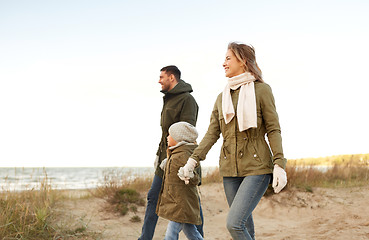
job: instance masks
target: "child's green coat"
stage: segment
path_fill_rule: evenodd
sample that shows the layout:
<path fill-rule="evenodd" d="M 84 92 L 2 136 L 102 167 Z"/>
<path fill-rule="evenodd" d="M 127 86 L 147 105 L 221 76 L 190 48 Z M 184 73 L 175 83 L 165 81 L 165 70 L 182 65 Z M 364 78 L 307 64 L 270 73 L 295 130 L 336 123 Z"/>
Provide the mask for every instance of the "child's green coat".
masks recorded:
<path fill-rule="evenodd" d="M 194 150 L 198 145 L 192 144 L 190 145 L 182 145 L 172 150 L 168 150 L 168 159 L 164 173 L 162 186 L 159 197 L 156 211 L 157 215 L 171 221 L 200 225 L 201 223 L 200 213 L 199 198 L 197 187 L 199 180 L 198 174 L 194 171 L 195 177 L 191 178 L 190 182 L 187 186 L 177 175 L 179 168 L 184 166 Z"/>

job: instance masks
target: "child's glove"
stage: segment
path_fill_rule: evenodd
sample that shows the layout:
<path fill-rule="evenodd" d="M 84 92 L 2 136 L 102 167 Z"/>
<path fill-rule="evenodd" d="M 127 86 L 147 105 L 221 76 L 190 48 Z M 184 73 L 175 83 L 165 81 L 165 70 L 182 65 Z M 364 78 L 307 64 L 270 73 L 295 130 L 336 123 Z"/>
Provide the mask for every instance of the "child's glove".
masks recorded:
<path fill-rule="evenodd" d="M 167 158 L 166 158 L 160 163 L 159 167 L 164 171 L 165 171 L 167 160 Z"/>
<path fill-rule="evenodd" d="M 183 167 L 180 167 L 177 176 L 178 174 L 178 176 L 181 180 L 185 182 L 185 184 L 189 184 L 189 182 L 190 178 L 194 177 L 194 173 L 192 171 L 192 174 L 189 174 L 189 177 L 185 177 L 184 172 L 185 171 Z"/>
<path fill-rule="evenodd" d="M 179 178 L 185 182 L 187 184 L 189 183 L 189 179 L 194 177 L 194 173 L 193 173 L 195 166 L 196 168 L 197 162 L 197 161 L 191 158 L 189 158 L 187 162 L 184 166 L 179 169 L 178 174 Z"/>
<path fill-rule="evenodd" d="M 286 186 L 287 182 L 287 178 L 285 170 L 278 165 L 276 164 L 274 165 L 273 176 L 273 181 L 272 186 L 273 188 L 275 193 L 278 193 Z"/>
<path fill-rule="evenodd" d="M 159 164 L 159 157 L 157 154 L 154 162 L 154 169 L 156 170 Z"/>

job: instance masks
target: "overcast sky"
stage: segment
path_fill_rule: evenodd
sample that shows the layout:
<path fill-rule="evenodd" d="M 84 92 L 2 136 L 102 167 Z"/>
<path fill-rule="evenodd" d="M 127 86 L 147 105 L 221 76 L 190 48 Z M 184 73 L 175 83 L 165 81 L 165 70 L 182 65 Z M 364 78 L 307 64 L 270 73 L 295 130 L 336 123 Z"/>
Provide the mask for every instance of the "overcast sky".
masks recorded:
<path fill-rule="evenodd" d="M 0 167 L 109 166 L 152 166 L 160 138 L 160 115 L 163 95 L 158 81 L 161 67 L 172 64 L 177 65 L 182 72 L 182 78 L 191 84 L 194 90 L 193 94 L 200 107 L 197 127 L 200 141 L 207 130 L 211 111 L 217 95 L 222 91 L 226 83 L 222 66 L 228 42 L 239 41 L 255 46 L 258 63 L 263 72 L 264 80 L 272 87 L 281 124 L 284 151 L 286 159 L 327 156 L 341 154 L 369 153 L 368 100 L 369 74 L 367 70 L 369 51 L 369 1 L 326 1 L 322 0 L 298 1 L 123 1 L 114 0 L 94 1 L 22 1 L 0 0 Z M 220 148 L 220 140 L 211 150 L 203 164 L 207 166 L 217 166 Z"/>

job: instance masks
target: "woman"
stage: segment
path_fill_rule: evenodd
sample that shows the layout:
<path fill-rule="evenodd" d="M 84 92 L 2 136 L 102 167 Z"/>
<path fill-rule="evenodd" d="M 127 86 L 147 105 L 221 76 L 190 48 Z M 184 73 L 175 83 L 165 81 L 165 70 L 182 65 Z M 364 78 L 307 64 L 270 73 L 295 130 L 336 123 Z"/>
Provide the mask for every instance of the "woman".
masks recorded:
<path fill-rule="evenodd" d="M 234 240 L 243 239 L 255 239 L 252 212 L 265 192 L 273 176 L 273 188 L 276 193 L 280 192 L 287 183 L 287 179 L 285 170 L 286 160 L 283 154 L 280 126 L 271 89 L 263 80 L 261 71 L 256 62 L 254 48 L 247 45 L 232 42 L 228 46 L 225 61 L 223 65 L 228 82 L 223 92 L 217 98 L 212 113 L 209 128 L 201 142 L 182 169 L 180 169 L 178 175 L 183 180 L 188 180 L 191 173 L 200 160 L 204 160 L 208 152 L 222 134 L 223 142 L 220 155 L 219 166 L 220 173 L 223 178 L 223 184 L 228 204 L 230 208 L 227 220 L 227 228 Z M 266 134 L 268 138 L 269 147 L 265 139 Z"/>

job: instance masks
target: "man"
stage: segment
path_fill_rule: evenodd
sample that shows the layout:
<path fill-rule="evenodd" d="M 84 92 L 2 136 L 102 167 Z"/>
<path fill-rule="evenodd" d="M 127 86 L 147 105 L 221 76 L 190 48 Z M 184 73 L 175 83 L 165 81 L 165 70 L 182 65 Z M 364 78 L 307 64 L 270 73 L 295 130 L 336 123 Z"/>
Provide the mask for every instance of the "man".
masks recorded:
<path fill-rule="evenodd" d="M 164 171 L 160 168 L 160 164 L 167 156 L 167 139 L 169 127 L 174 123 L 184 121 L 196 126 L 198 111 L 198 106 L 194 98 L 190 93 L 193 91 L 191 85 L 180 79 L 181 73 L 179 69 L 173 65 L 162 67 L 159 79 L 162 88 L 161 92 L 164 94 L 163 101 L 164 99 L 163 108 L 161 114 L 161 121 L 162 135 L 154 164 L 155 172 L 152 184 L 147 196 L 147 203 L 143 227 L 142 228 L 142 233 L 139 240 L 151 240 L 153 237 L 158 218 L 156 211 L 157 202 L 161 188 L 163 175 Z M 203 237 L 203 223 L 197 226 L 199 232 Z M 200 211 L 201 219 L 203 220 L 202 210 L 200 205 Z M 201 169 L 199 169 L 200 175 L 201 177 Z"/>

